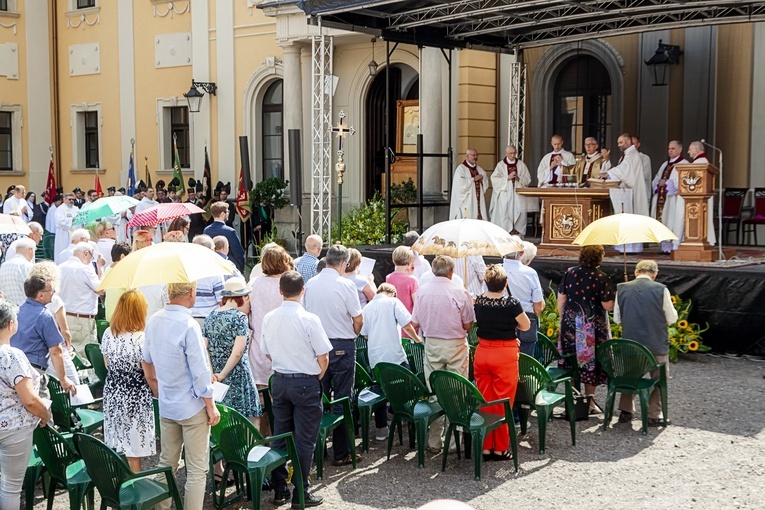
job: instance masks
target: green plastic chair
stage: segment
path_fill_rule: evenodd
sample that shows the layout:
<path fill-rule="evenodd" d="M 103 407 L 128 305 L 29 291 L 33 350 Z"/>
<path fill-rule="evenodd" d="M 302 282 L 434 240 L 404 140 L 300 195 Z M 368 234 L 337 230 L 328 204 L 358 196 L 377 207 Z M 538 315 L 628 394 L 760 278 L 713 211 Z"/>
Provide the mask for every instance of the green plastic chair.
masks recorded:
<path fill-rule="evenodd" d="M 363 335 L 359 335 L 357 338 L 355 343 L 356 347 L 356 362 L 360 364 L 368 374 L 371 374 L 372 372 L 368 355 L 368 338 Z"/>
<path fill-rule="evenodd" d="M 105 330 L 110 327 L 110 321 L 103 319 L 96 319 L 97 337 L 99 345 L 102 341 Z"/>
<path fill-rule="evenodd" d="M 48 388 L 52 401 L 51 410 L 55 425 L 67 432 L 81 432 L 90 433 L 102 427 L 104 419 L 103 413 L 98 411 L 77 407 L 71 405 L 69 393 L 63 390 L 58 380 L 53 377 L 48 377 Z M 97 402 L 103 399 L 96 399 Z"/>
<path fill-rule="evenodd" d="M 468 345 L 469 352 L 469 356 L 468 361 L 469 361 L 468 370 L 468 380 L 473 384 L 475 384 L 474 367 L 475 352 L 477 347 L 474 345 Z"/>
<path fill-rule="evenodd" d="M 45 467 L 42 460 L 39 455 L 37 448 L 33 446 L 30 456 L 22 485 L 25 497 L 25 508 L 28 510 L 32 510 L 34 506 L 34 500 L 35 490 L 37 482 L 41 477 L 45 471 Z"/>
<path fill-rule="evenodd" d="M 45 231 L 41 242 L 43 249 L 44 254 L 42 258 L 49 260 L 54 260 L 55 242 L 55 234 L 47 231 Z"/>
<path fill-rule="evenodd" d="M 607 429 L 613 415 L 613 410 L 616 393 L 638 394 L 640 401 L 642 424 L 642 434 L 647 435 L 649 397 L 653 390 L 658 386 L 661 397 L 662 411 L 665 422 L 668 418 L 667 391 L 667 383 L 665 363 L 657 363 L 652 353 L 643 345 L 635 341 L 624 339 L 613 339 L 603 343 L 597 352 L 597 359 L 609 378 L 604 420 L 604 431 Z M 653 370 L 659 370 L 659 379 L 644 378 Z"/>
<path fill-rule="evenodd" d="M 390 403 L 393 411 L 393 418 L 392 425 L 389 430 L 387 450 L 387 458 L 390 459 L 394 436 L 397 428 L 399 435 L 399 442 L 403 445 L 402 436 L 403 422 L 408 423 L 409 437 L 409 448 L 415 448 L 415 431 L 417 451 L 418 468 L 424 468 L 426 439 L 428 428 L 433 421 L 444 414 L 442 407 L 437 402 L 428 400 L 432 394 L 421 380 L 410 371 L 396 364 L 381 362 L 375 366 L 378 381 Z"/>
<path fill-rule="evenodd" d="M 219 423 L 211 428 L 211 439 L 222 455 L 224 462 L 223 480 L 227 479 L 230 471 L 247 474 L 252 495 L 252 505 L 254 510 L 259 509 L 263 482 L 273 469 L 284 464 L 289 460 L 292 461 L 294 481 L 298 490 L 301 508 L 305 508 L 304 503 L 304 489 L 302 480 L 301 469 L 293 436 L 291 432 L 263 438 L 257 429 L 249 420 L 233 409 L 221 404 L 216 404 L 221 416 Z M 256 446 L 267 444 L 279 439 L 285 439 L 288 451 L 271 449 L 257 462 L 248 462 L 248 453 Z M 234 497 L 225 500 L 226 484 L 222 483 L 219 496 L 213 491 L 215 509 L 220 509 L 245 497 L 246 491 L 238 490 Z"/>
<path fill-rule="evenodd" d="M 353 468 L 356 469 L 356 457 L 353 414 L 351 408 L 350 399 L 346 397 L 330 401 L 325 394 L 322 394 L 322 399 L 324 411 L 320 425 L 317 440 L 315 447 L 314 457 L 317 467 L 317 480 L 323 480 L 323 473 L 324 455 L 326 447 L 326 442 L 331 432 L 344 423 L 346 426 L 347 437 L 349 445 Z M 343 414 L 339 416 L 330 412 L 335 404 L 340 404 L 343 409 Z M 273 374 L 269 379 L 269 402 L 273 380 Z M 273 422 L 271 422 L 273 431 Z"/>
<path fill-rule="evenodd" d="M 576 353 L 571 353 L 563 355 L 559 352 L 555 343 L 548 337 L 541 332 L 537 332 L 537 341 L 535 347 L 534 357 L 546 370 L 553 381 L 562 378 L 569 377 L 572 379 L 574 387 L 579 387 L 578 372 L 575 368 L 566 369 L 558 367 L 558 361 L 568 358 L 572 358 L 571 366 L 576 367 Z"/>
<path fill-rule="evenodd" d="M 90 369 L 93 367 L 89 363 L 85 362 L 77 353 L 73 351 L 72 354 L 72 362 L 75 368 L 78 372 L 81 371 Z"/>
<path fill-rule="evenodd" d="M 101 508 L 112 507 L 112 508 L 138 510 L 154 507 L 157 503 L 172 498 L 177 509 L 182 510 L 183 505 L 171 467 L 167 466 L 143 471 L 136 473 L 131 470 L 125 459 L 99 440 L 86 434 L 76 433 L 73 438 L 74 442 L 82 457 L 101 497 Z M 165 474 L 165 484 L 155 481 L 154 475 Z"/>
<path fill-rule="evenodd" d="M 572 443 L 575 446 L 576 426 L 575 406 L 573 395 L 573 389 L 570 376 L 553 380 L 549 373 L 539 361 L 521 352 L 519 360 L 519 380 L 514 403 L 520 404 L 519 412 L 521 433 L 526 434 L 529 407 L 536 410 L 539 435 L 539 455 L 543 454 L 545 449 L 546 429 L 547 423 L 552 417 L 553 408 L 562 403 L 565 404 L 566 412 L 570 423 Z M 561 383 L 565 384 L 565 393 L 555 392 L 553 387 Z"/>
<path fill-rule="evenodd" d="M 322 481 L 324 458 L 327 438 L 336 428 L 345 423 L 353 469 L 356 469 L 356 453 L 353 414 L 352 415 L 350 400 L 347 396 L 331 401 L 322 393 L 322 399 L 324 406 L 324 413 L 322 417 L 315 449 L 314 457 L 317 465 L 317 479 Z M 337 415 L 332 413 L 332 408 L 339 403 L 343 409 L 343 415 Z"/>
<path fill-rule="evenodd" d="M 71 442 L 49 425 L 45 427 L 35 429 L 33 439 L 40 458 L 44 464 L 50 481 L 47 494 L 48 501 L 47 509 L 52 510 L 57 485 L 67 489 L 69 496 L 70 510 L 78 510 L 84 505 L 90 509 L 94 508 L 94 500 L 93 485 L 85 464 L 80 455 Z M 26 492 L 27 505 L 35 498 Z"/>
<path fill-rule="evenodd" d="M 270 380 L 269 382 L 269 386 L 262 388 L 258 389 L 258 393 L 263 396 L 263 401 L 262 405 L 264 413 L 266 413 L 269 421 L 270 430 L 273 434 L 274 428 L 274 418 L 272 410 L 272 403 L 270 389 Z"/>
<path fill-rule="evenodd" d="M 108 371 L 101 349 L 100 344 L 87 344 L 85 347 L 85 353 L 99 380 L 94 386 L 103 387 L 105 383 Z"/>
<path fill-rule="evenodd" d="M 404 348 L 407 358 L 408 363 L 412 372 L 417 375 L 417 376 L 423 384 L 426 384 L 424 369 L 424 344 L 413 342 L 411 340 L 404 344 Z"/>
<path fill-rule="evenodd" d="M 362 448 L 362 452 L 368 452 L 368 438 L 372 412 L 387 404 L 387 400 L 384 394 L 369 400 L 363 400 L 359 399 L 359 394 L 363 391 L 367 389 L 371 391 L 375 383 L 365 369 L 357 362 L 354 383 L 354 390 L 353 399 L 355 404 L 355 408 L 358 409 L 360 425 L 361 425 Z"/>
<path fill-rule="evenodd" d="M 516 472 L 518 468 L 517 440 L 510 399 L 505 398 L 490 402 L 486 401 L 476 387 L 464 377 L 452 372 L 438 370 L 431 373 L 429 381 L 449 421 L 445 440 L 445 444 L 449 445 L 453 433 L 457 447 L 457 455 L 460 456 L 458 431 L 456 427 L 461 427 L 464 433 L 469 434 L 472 438 L 472 448 L 474 452 L 474 462 L 475 480 L 481 480 L 482 451 L 484 440 L 488 433 L 502 426 L 508 427 L 510 435 L 510 441 Z M 479 410 L 483 407 L 502 404 L 504 408 L 504 416 L 486 412 Z M 445 470 L 448 453 L 448 447 L 443 450 L 442 471 Z M 466 440 L 466 459 L 470 456 L 470 442 Z"/>

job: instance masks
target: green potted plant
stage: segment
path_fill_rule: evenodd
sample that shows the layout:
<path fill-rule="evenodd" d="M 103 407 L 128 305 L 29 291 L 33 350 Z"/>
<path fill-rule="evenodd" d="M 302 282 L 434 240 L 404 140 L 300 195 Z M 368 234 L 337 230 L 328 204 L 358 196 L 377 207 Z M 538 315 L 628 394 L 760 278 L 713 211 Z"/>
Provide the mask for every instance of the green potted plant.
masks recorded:
<path fill-rule="evenodd" d="M 407 181 L 403 181 L 399 183 L 392 183 L 390 187 L 390 192 L 391 204 L 411 204 L 416 202 L 417 198 L 417 189 L 411 177 Z M 409 208 L 405 207 L 399 209 L 393 220 L 408 224 L 409 222 Z"/>

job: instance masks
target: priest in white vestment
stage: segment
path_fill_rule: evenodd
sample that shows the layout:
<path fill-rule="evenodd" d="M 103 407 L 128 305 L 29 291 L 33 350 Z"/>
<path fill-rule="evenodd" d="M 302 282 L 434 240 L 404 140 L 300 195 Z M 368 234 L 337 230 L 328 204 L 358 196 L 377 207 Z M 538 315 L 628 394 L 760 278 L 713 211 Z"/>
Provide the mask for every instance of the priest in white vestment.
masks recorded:
<path fill-rule="evenodd" d="M 706 164 L 710 163 L 706 153 L 705 153 L 703 144 L 699 141 L 694 141 L 689 144 L 688 154 L 690 157 L 690 164 Z M 712 245 L 716 244 L 716 236 L 714 228 L 714 215 L 715 211 L 714 206 L 714 197 L 710 197 L 708 200 L 707 217 L 707 241 Z"/>
<path fill-rule="evenodd" d="M 687 164 L 688 162 L 682 155 L 683 146 L 679 141 L 673 140 L 668 143 L 668 160 L 663 163 L 652 182 L 651 188 L 652 192 L 651 211 L 651 216 L 661 222 L 677 236 L 679 240 L 671 241 L 662 241 L 661 246 L 662 252 L 667 253 L 678 248 L 683 238 L 684 228 L 684 200 L 678 193 L 679 188 L 678 173 L 674 165 Z"/>
<path fill-rule="evenodd" d="M 652 195 L 651 184 L 653 175 L 651 159 L 648 155 L 640 151 L 640 139 L 636 136 L 632 136 L 632 143 L 637 149 L 642 161 L 643 169 L 643 176 L 647 193 L 647 202 L 650 206 Z"/>
<path fill-rule="evenodd" d="M 648 204 L 645 198 L 647 194 L 643 177 L 643 165 L 637 148 L 633 145 L 630 134 L 624 133 L 618 139 L 618 146 L 622 153 L 618 166 L 612 167 L 609 160 L 610 151 L 604 149 L 602 153 L 606 161 L 601 170 L 601 176 L 610 179 L 617 179 L 621 181 L 619 189 L 611 189 L 610 192 L 612 205 L 615 213 L 625 212 L 644 215 L 648 215 L 649 211 Z M 629 253 L 642 252 L 642 242 L 625 245 L 624 249 Z"/>
<path fill-rule="evenodd" d="M 452 185 L 449 219 L 462 219 L 466 218 L 484 220 L 489 220 L 485 200 L 485 196 L 487 184 L 486 173 L 481 167 L 477 165 L 478 154 L 476 149 L 472 148 L 467 151 L 465 160 L 455 169 Z"/>
<path fill-rule="evenodd" d="M 24 186 L 19 185 L 14 188 L 12 196 L 5 200 L 2 211 L 4 214 L 8 214 L 13 211 L 18 211 L 20 216 L 26 224 L 32 220 L 33 215 L 33 211 L 25 197 L 26 191 Z"/>
<path fill-rule="evenodd" d="M 515 192 L 519 188 L 528 187 L 531 181 L 530 172 L 524 162 L 516 158 L 517 152 L 516 148 L 510 144 L 506 149 L 504 158 L 497 164 L 491 177 L 493 192 L 490 210 L 491 221 L 510 233 L 524 236 L 526 231 L 527 215 L 522 203 L 522 197 Z"/>
<path fill-rule="evenodd" d="M 71 244 L 71 238 L 72 222 L 79 211 L 78 207 L 74 206 L 74 194 L 68 192 L 64 197 L 62 204 L 56 208 L 56 229 L 54 247 L 54 258 Z"/>
<path fill-rule="evenodd" d="M 545 155 L 540 162 L 537 170 L 538 186 L 543 187 L 564 182 L 563 174 L 566 173 L 564 167 L 570 167 L 576 164 L 576 160 L 574 154 L 563 149 L 563 138 L 557 134 L 552 136 L 551 143 L 553 150 Z"/>

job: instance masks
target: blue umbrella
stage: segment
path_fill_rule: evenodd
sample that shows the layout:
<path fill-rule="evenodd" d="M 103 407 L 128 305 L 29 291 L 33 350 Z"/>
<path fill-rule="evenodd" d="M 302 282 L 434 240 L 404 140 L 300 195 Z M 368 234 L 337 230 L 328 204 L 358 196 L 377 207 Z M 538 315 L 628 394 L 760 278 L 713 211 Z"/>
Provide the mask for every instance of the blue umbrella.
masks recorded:
<path fill-rule="evenodd" d="M 99 199 L 86 209 L 80 211 L 74 219 L 72 223 L 75 225 L 84 224 L 97 219 L 118 214 L 137 205 L 139 201 L 131 197 L 125 196 L 114 196 L 112 197 L 104 197 Z"/>

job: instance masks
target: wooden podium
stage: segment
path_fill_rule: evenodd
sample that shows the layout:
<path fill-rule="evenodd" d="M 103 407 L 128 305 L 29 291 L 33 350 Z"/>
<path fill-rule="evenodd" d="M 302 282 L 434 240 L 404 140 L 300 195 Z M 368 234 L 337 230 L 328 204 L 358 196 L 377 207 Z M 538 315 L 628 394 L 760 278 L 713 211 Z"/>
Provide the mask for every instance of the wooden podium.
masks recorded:
<path fill-rule="evenodd" d="M 541 243 L 538 247 L 538 254 L 551 254 L 562 249 L 578 251 L 581 247 L 571 244 L 587 225 L 594 221 L 610 214 L 611 209 L 609 189 L 601 188 L 566 188 L 548 187 L 546 188 L 523 188 L 515 190 L 519 195 L 540 198 L 543 202 L 543 223 Z"/>
<path fill-rule="evenodd" d="M 696 261 L 717 261 L 719 250 L 707 242 L 708 233 L 709 215 L 714 214 L 709 208 L 709 198 L 714 196 L 715 182 L 715 177 L 719 172 L 718 168 L 709 163 L 675 165 L 678 172 L 678 194 L 684 199 L 685 208 L 684 238 L 677 250 L 673 250 L 671 254 L 671 260 Z M 724 258 L 729 258 L 735 254 L 735 249 L 729 248 L 724 250 Z"/>

